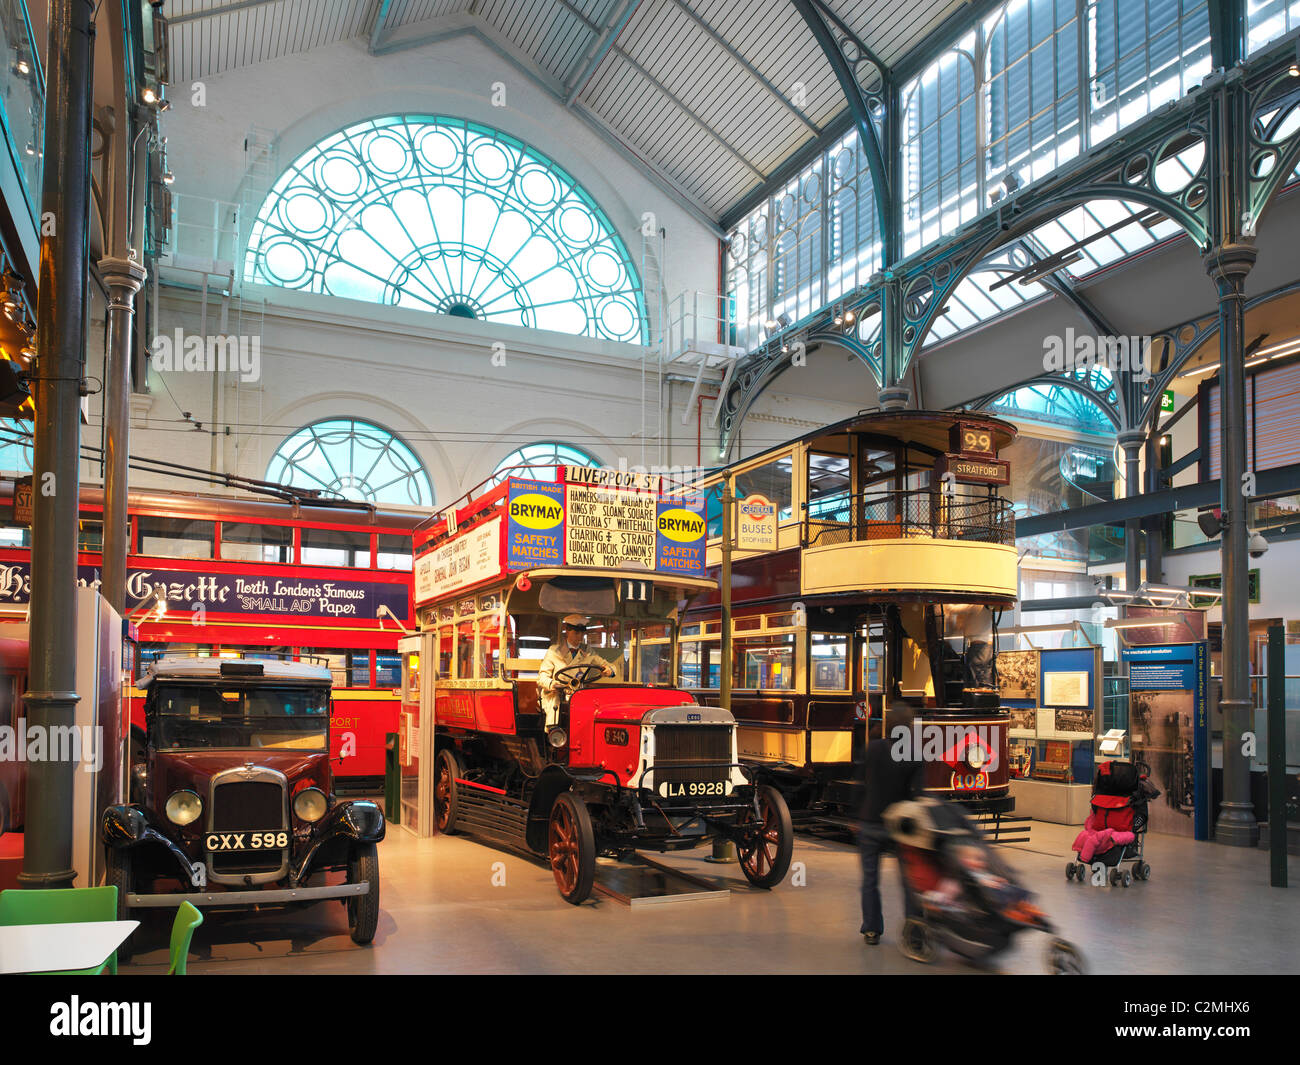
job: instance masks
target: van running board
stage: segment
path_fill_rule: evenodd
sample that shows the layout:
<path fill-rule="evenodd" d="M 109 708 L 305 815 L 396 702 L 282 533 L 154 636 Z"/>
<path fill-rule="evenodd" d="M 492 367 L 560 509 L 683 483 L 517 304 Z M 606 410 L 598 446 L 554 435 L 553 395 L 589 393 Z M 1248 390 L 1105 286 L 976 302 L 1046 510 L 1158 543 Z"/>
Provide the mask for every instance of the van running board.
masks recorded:
<path fill-rule="evenodd" d="M 522 801 L 484 789 L 477 788 L 462 781 L 458 783 L 456 821 L 456 830 L 517 846 L 525 843 L 528 809 Z"/>

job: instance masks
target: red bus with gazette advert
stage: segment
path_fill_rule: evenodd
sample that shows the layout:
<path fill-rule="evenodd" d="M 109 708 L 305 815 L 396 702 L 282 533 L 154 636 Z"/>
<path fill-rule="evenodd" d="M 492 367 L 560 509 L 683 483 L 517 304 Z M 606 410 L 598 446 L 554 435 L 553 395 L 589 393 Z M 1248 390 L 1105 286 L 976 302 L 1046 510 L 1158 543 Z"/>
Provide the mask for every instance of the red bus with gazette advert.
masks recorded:
<path fill-rule="evenodd" d="M 138 676 L 163 655 L 282 660 L 305 656 L 328 665 L 332 677 L 331 735 L 334 780 L 342 787 L 366 788 L 381 779 L 385 770 L 385 737 L 398 730 L 400 669 L 397 642 L 411 626 L 412 530 L 428 513 L 381 508 L 365 503 L 321 498 L 299 501 L 143 490 L 128 494 L 129 545 L 125 608 L 139 627 Z M 9 519 L 13 483 L 0 486 L 0 636 L 24 620 L 30 592 L 30 528 Z M 82 585 L 97 586 L 102 562 L 103 490 L 83 485 L 79 521 L 78 579 Z M 132 723 L 143 730 L 145 691 L 129 688 Z"/>
<path fill-rule="evenodd" d="M 404 671 L 415 682 L 404 762 L 425 764 L 433 823 L 439 832 L 465 832 L 501 845 L 527 848 L 549 860 L 561 897 L 578 905 L 592 892 L 597 855 L 626 859 L 638 849 L 675 851 L 720 838 L 735 842 L 745 878 L 769 889 L 785 877 L 794 841 L 789 812 L 777 789 L 758 785 L 738 758 L 734 717 L 724 708 L 702 706 L 675 684 L 678 618 L 694 598 L 717 587 L 705 574 L 705 528 L 700 499 L 672 493 L 656 475 L 558 466 L 554 483 L 513 477 L 443 511 L 415 531 L 414 581 L 418 643 L 410 639 Z"/>

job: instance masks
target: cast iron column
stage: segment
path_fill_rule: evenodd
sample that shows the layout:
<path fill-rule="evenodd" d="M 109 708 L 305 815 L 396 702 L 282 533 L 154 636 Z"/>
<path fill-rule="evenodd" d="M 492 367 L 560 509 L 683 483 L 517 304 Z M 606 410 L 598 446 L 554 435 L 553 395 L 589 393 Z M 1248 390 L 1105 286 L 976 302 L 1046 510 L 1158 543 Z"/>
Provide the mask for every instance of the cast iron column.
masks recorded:
<path fill-rule="evenodd" d="M 1162 515 L 1152 515 L 1142 521 L 1145 535 L 1146 578 L 1149 583 L 1156 584 L 1163 582 L 1163 525 L 1164 519 Z M 1146 438 L 1145 451 L 1146 474 L 1145 479 L 1147 492 L 1153 493 L 1160 490 L 1161 434 L 1157 422 L 1153 421 Z"/>
<path fill-rule="evenodd" d="M 1142 494 L 1140 471 L 1140 452 L 1145 440 L 1145 433 L 1141 430 L 1125 430 L 1118 435 L 1118 442 L 1124 451 L 1125 461 L 1125 494 L 1127 499 L 1135 499 Z M 1141 583 L 1141 561 L 1140 540 L 1141 518 L 1128 518 L 1125 524 L 1126 591 L 1135 591 Z"/>
<path fill-rule="evenodd" d="M 127 522 L 130 379 L 134 325 L 134 298 L 145 280 L 146 271 L 138 262 L 129 259 L 105 258 L 100 260 L 100 273 L 109 290 L 110 337 L 105 377 L 104 422 L 106 431 L 105 460 L 106 465 L 102 571 L 100 590 L 109 606 L 125 617 L 125 590 L 127 574 L 128 532 Z"/>
<path fill-rule="evenodd" d="M 29 729 L 73 726 L 75 714 L 77 551 L 81 383 L 84 370 L 93 38 L 93 0 L 51 0 L 49 9 L 48 62 L 37 323 L 36 403 L 31 574 L 29 691 L 25 695 Z M 72 802 L 75 762 L 44 760 L 28 763 L 26 840 L 20 886 L 32 888 L 71 886 L 76 874 L 72 866 Z"/>
<path fill-rule="evenodd" d="M 1250 794 L 1251 759 L 1242 752 L 1242 734 L 1253 730 L 1253 704 L 1250 691 L 1248 643 L 1249 607 L 1248 576 L 1248 500 L 1246 492 L 1246 420 L 1243 342 L 1244 314 L 1244 281 L 1257 259 L 1254 244 L 1226 243 L 1205 258 L 1207 271 L 1218 287 L 1221 348 L 1220 383 L 1221 429 L 1220 452 L 1222 530 L 1221 541 L 1222 595 L 1222 737 L 1223 800 L 1215 830 L 1216 840 L 1234 846 L 1257 846 L 1259 831 Z"/>

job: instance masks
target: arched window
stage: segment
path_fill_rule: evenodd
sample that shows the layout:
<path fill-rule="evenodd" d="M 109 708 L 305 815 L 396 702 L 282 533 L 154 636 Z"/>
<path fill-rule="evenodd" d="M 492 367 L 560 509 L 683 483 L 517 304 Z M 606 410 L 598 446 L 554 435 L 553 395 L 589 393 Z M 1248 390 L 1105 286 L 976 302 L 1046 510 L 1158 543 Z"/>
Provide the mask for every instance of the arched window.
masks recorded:
<path fill-rule="evenodd" d="M 1066 426 L 1077 431 L 1111 436 L 1117 430 L 1103 407 L 1083 392 L 1067 385 L 1049 382 L 1038 382 L 1011 390 L 989 404 L 989 409 L 1004 416 L 1022 418 Z M 1113 378 L 1108 370 L 1100 366 L 1072 371 L 1074 378 L 1113 404 L 1117 402 Z"/>
<path fill-rule="evenodd" d="M 357 419 L 339 418 L 320 421 L 297 430 L 281 444 L 270 461 L 266 476 L 268 481 L 321 492 L 332 497 L 376 503 L 432 506 L 434 498 L 431 482 L 420 461 L 406 444 L 386 429 Z"/>
<path fill-rule="evenodd" d="M 414 115 L 375 118 L 333 134 L 297 158 L 271 189 L 252 228 L 245 261 L 245 280 L 452 315 L 634 343 L 647 343 L 646 316 L 640 280 L 627 248 L 593 198 L 554 162 L 504 133 L 460 119 Z"/>
<path fill-rule="evenodd" d="M 498 484 L 508 476 L 513 476 L 548 481 L 555 479 L 553 466 L 562 465 L 574 465 L 592 467 L 600 467 L 603 463 L 587 452 L 574 446 L 553 441 L 532 443 L 512 451 L 499 462 L 489 483 Z"/>

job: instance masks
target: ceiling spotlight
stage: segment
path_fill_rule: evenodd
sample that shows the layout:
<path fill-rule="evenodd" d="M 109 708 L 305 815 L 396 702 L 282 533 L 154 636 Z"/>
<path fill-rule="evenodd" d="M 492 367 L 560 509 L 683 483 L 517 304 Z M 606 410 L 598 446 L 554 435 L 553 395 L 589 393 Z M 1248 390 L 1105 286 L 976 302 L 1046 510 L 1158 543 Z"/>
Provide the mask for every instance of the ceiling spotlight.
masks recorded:
<path fill-rule="evenodd" d="M 174 182 L 175 178 L 174 173 L 168 170 L 162 174 L 162 179 L 165 184 L 171 186 Z"/>
<path fill-rule="evenodd" d="M 777 324 L 782 328 L 788 327 L 791 323 L 791 320 L 788 314 L 783 312 L 777 316 Z"/>
<path fill-rule="evenodd" d="M 35 146 L 32 141 L 28 141 L 25 146 L 25 153 L 29 156 L 33 157 L 37 154 Z"/>
<path fill-rule="evenodd" d="M 142 97 L 145 103 L 152 105 L 158 102 L 159 97 L 156 91 L 151 87 L 147 87 L 143 90 Z"/>
<path fill-rule="evenodd" d="M 855 314 L 853 310 L 849 309 L 844 312 L 844 320 L 846 324 L 852 324 L 855 319 Z"/>
<path fill-rule="evenodd" d="M 26 59 L 19 59 L 15 65 L 15 71 L 20 75 L 25 76 L 30 73 L 30 66 Z"/>

